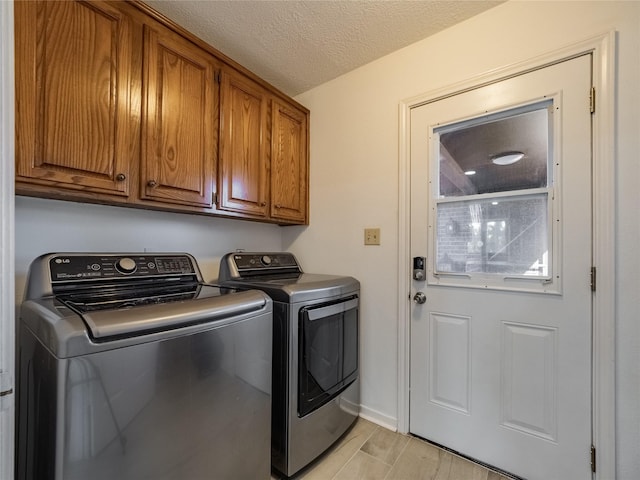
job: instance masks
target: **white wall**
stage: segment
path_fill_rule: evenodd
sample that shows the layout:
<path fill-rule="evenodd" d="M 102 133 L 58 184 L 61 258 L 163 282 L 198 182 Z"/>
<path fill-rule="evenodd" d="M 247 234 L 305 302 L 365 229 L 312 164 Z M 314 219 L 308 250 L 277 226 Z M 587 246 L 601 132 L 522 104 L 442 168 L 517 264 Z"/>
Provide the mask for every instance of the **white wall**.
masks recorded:
<path fill-rule="evenodd" d="M 296 99 L 311 109 L 311 225 L 308 229 L 294 228 L 283 231 L 283 248 L 294 251 L 308 271 L 350 274 L 362 282 L 362 399 L 364 415 L 391 426 L 397 423 L 397 270 L 399 106 L 400 101 L 557 50 L 561 47 L 613 30 L 618 32 L 618 68 L 616 134 L 617 166 L 617 278 L 616 321 L 617 467 L 619 480 L 640 479 L 640 333 L 638 307 L 640 256 L 637 244 L 640 234 L 640 218 L 638 214 L 640 169 L 638 158 L 640 130 L 640 2 L 541 2 L 509 1 L 465 22 L 358 69 L 301 95 Z M 381 247 L 363 246 L 363 227 L 381 227 Z"/>
<path fill-rule="evenodd" d="M 40 254 L 51 252 L 93 251 L 114 252 L 163 252 L 185 252 L 193 254 L 199 263 L 204 279 L 208 281 L 217 277 L 220 257 L 227 252 L 240 248 L 247 250 L 282 250 L 281 237 L 282 227 L 245 221 L 117 207 L 48 200 L 20 196 L 15 198 L 15 224 L 16 250 L 15 254 L 16 294 L 17 305 L 21 302 L 29 263 Z"/>

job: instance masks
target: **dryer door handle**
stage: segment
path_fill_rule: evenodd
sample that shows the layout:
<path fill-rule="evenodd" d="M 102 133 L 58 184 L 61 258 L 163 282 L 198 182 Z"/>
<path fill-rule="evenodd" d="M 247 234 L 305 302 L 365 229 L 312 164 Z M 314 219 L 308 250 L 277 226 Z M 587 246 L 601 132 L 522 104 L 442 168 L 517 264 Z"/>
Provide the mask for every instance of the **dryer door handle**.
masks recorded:
<path fill-rule="evenodd" d="M 356 297 L 341 303 L 333 304 L 322 307 L 316 308 L 307 308 L 308 320 L 313 321 L 320 319 L 329 317 L 333 315 L 339 314 L 344 312 L 358 307 L 358 298 Z"/>

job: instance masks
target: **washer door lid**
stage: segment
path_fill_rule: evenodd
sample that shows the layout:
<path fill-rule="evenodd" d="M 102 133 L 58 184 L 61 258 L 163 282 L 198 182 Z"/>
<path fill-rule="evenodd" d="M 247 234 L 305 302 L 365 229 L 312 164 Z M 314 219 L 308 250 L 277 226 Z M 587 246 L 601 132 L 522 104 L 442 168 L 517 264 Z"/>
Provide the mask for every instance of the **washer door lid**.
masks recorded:
<path fill-rule="evenodd" d="M 219 326 L 236 321 L 239 316 L 263 309 L 266 303 L 265 295 L 251 295 L 259 292 L 244 292 L 215 297 L 191 300 L 183 302 L 147 305 L 118 310 L 103 310 L 88 312 L 81 314 L 93 338 L 101 340 L 114 338 L 135 336 L 162 331 L 171 331 L 181 327 L 205 323 L 214 323 Z"/>

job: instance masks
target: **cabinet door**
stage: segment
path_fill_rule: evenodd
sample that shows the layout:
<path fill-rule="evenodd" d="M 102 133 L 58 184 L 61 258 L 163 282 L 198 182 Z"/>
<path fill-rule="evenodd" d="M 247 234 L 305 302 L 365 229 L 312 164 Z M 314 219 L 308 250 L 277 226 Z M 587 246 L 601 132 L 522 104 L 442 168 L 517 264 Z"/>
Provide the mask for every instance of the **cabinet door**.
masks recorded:
<path fill-rule="evenodd" d="M 206 207 L 212 206 L 213 187 L 215 182 L 217 107 L 217 86 L 215 82 L 216 62 L 215 58 L 189 41 L 158 25 L 153 28 L 145 24 L 144 39 L 143 112 L 142 131 L 141 198 L 165 202 Z"/>
<path fill-rule="evenodd" d="M 21 2 L 15 2 L 16 69 L 16 181 L 85 191 L 127 196 L 129 191 L 129 150 L 134 142 L 130 137 L 133 132 L 130 95 L 132 67 L 132 21 L 117 4 L 102 2 Z"/>
<path fill-rule="evenodd" d="M 267 146 L 269 141 L 264 137 L 268 134 L 267 123 L 268 95 L 261 87 L 245 77 L 232 71 L 223 70 L 221 86 L 221 111 L 220 162 L 220 194 L 219 209 L 249 214 L 253 216 L 266 217 L 268 213 L 267 201 L 268 197 L 268 177 L 269 163 Z"/>
<path fill-rule="evenodd" d="M 306 223 L 308 210 L 308 128 L 307 113 L 274 99 L 272 112 L 271 165 L 271 218 L 298 223 Z"/>

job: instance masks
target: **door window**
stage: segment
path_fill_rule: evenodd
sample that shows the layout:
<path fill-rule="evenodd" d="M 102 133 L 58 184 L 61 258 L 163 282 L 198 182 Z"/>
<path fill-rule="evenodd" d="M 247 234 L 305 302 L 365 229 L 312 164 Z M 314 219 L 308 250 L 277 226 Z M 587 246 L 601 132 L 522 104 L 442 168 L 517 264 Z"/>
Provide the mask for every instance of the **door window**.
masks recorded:
<path fill-rule="evenodd" d="M 432 172 L 432 184 L 436 184 L 431 221 L 433 234 L 432 270 L 438 283 L 462 279 L 471 286 L 502 287 L 505 280 L 534 279 L 550 282 L 552 271 L 551 263 L 553 242 L 552 213 L 553 158 L 552 123 L 553 99 L 434 128 L 432 137 L 438 160 Z"/>

